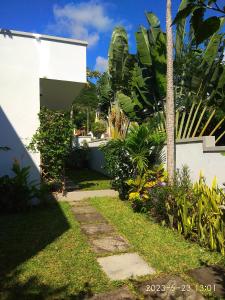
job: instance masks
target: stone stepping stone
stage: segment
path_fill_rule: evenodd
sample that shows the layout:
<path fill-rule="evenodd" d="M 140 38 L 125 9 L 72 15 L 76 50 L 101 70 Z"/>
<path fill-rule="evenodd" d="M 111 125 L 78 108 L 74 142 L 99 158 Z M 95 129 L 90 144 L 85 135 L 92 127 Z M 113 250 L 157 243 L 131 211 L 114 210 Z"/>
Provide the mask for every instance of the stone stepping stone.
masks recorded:
<path fill-rule="evenodd" d="M 150 280 L 136 284 L 138 291 L 143 295 L 145 300 L 151 300 L 155 299 L 160 300 L 170 300 L 174 299 L 179 300 L 204 300 L 205 298 L 187 283 L 177 276 L 166 276 L 164 277 L 160 277 Z"/>
<path fill-rule="evenodd" d="M 103 234 L 110 234 L 115 231 L 114 230 L 112 226 L 106 223 L 102 223 L 98 224 L 85 224 L 81 225 L 81 227 L 85 234 L 89 236 L 93 236 Z"/>
<path fill-rule="evenodd" d="M 105 223 L 107 222 L 103 216 L 99 213 L 97 212 L 93 212 L 95 213 L 89 213 L 75 214 L 75 217 L 78 222 L 83 223 Z"/>
<path fill-rule="evenodd" d="M 90 300 L 132 300 L 136 299 L 132 293 L 131 293 L 127 287 L 123 287 L 121 288 L 111 292 L 105 293 L 100 294 L 90 298 Z"/>
<path fill-rule="evenodd" d="M 208 290 L 215 294 L 217 296 L 222 299 L 225 299 L 225 268 L 215 265 L 211 265 L 213 266 L 206 266 L 194 269 L 189 271 L 188 274 L 194 278 L 199 284 L 200 282 L 200 289 Z"/>
<path fill-rule="evenodd" d="M 124 254 L 116 255 L 105 257 L 97 258 L 98 261 L 100 265 L 104 271 L 111 280 L 124 280 L 133 277 L 141 276 L 155 273 L 155 270 L 153 268 L 149 267 L 147 263 L 136 253 L 126 253 Z"/>
<path fill-rule="evenodd" d="M 75 215 L 80 214 L 92 213 L 96 213 L 98 211 L 95 208 L 89 205 L 84 205 L 80 206 L 72 207 L 72 210 Z"/>
<path fill-rule="evenodd" d="M 95 239 L 91 239 L 90 242 L 92 246 L 94 252 L 98 254 L 105 254 L 115 252 L 123 252 L 128 250 L 129 248 L 129 244 L 120 236 L 107 236 L 105 237 L 100 237 Z"/>

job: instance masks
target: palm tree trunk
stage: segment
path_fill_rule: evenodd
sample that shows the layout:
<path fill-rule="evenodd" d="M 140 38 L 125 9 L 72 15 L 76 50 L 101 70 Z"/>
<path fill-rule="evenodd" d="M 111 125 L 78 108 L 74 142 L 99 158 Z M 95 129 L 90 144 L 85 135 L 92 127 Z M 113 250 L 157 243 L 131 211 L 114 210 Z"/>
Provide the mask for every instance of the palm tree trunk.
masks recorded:
<path fill-rule="evenodd" d="M 166 13 L 166 24 L 167 46 L 167 85 L 166 108 L 166 121 L 167 143 L 167 163 L 168 181 L 169 185 L 173 185 L 174 181 L 175 167 L 175 113 L 174 100 L 173 77 L 173 41 L 172 26 L 171 4 L 171 0 L 167 0 Z"/>

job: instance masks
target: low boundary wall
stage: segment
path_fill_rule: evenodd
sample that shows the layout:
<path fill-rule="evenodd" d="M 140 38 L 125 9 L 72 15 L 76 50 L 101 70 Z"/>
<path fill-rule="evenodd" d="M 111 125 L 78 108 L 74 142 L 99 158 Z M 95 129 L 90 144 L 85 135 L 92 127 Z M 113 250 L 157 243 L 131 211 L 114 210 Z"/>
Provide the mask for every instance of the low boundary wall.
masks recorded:
<path fill-rule="evenodd" d="M 190 170 L 190 175 L 193 182 L 198 180 L 200 172 L 201 170 L 206 179 L 206 183 L 210 185 L 216 175 L 219 186 L 224 188 L 225 180 L 225 146 L 215 146 L 215 137 L 211 136 L 205 136 L 198 138 L 192 138 L 180 140 L 176 140 L 176 168 L 182 168 L 183 165 L 187 165 Z M 107 140 L 101 140 L 99 141 L 89 142 L 90 151 L 90 155 L 89 162 L 91 168 L 99 172 L 106 174 L 103 167 L 104 165 L 104 156 L 102 152 L 99 148 L 100 145 L 107 143 Z M 166 144 L 163 151 L 166 153 Z"/>

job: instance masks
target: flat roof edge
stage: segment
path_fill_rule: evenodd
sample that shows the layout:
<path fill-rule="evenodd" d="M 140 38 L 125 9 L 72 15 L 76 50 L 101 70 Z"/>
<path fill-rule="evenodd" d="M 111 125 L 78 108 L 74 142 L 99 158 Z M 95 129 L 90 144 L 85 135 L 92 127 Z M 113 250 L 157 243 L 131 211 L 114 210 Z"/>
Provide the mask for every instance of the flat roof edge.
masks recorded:
<path fill-rule="evenodd" d="M 39 40 L 46 40 L 59 42 L 66 43 L 81 45 L 87 46 L 89 44 L 87 43 L 89 42 L 80 40 L 69 38 L 67 38 L 55 36 L 41 34 L 28 32 L 18 31 L 7 29 L 0 28 L 0 34 L 7 36 L 18 36 L 32 38 Z"/>

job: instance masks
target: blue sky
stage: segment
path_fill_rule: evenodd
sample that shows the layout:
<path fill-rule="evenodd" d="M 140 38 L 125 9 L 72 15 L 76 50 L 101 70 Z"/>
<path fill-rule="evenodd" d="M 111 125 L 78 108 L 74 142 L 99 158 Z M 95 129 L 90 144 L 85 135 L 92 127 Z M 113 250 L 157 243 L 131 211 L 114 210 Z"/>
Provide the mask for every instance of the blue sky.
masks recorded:
<path fill-rule="evenodd" d="M 123 25 L 127 30 L 129 37 L 131 52 L 135 52 L 135 46 L 134 33 L 140 25 L 147 25 L 144 13 L 146 11 L 152 11 L 157 14 L 160 19 L 163 28 L 165 28 L 165 10 L 166 0 L 106 0 L 104 1 L 100 0 L 96 1 L 92 0 L 85 1 L 55 0 L 41 0 L 37 1 L 31 0 L 1 0 L 1 7 L 0 28 L 9 29 L 61 36 L 88 40 L 89 44 L 87 54 L 87 65 L 92 69 L 96 68 L 103 71 L 106 65 L 106 61 L 109 43 L 112 31 L 115 25 Z M 173 0 L 173 14 L 175 14 L 181 0 Z M 223 0 L 219 0 L 219 3 L 223 4 Z"/>

